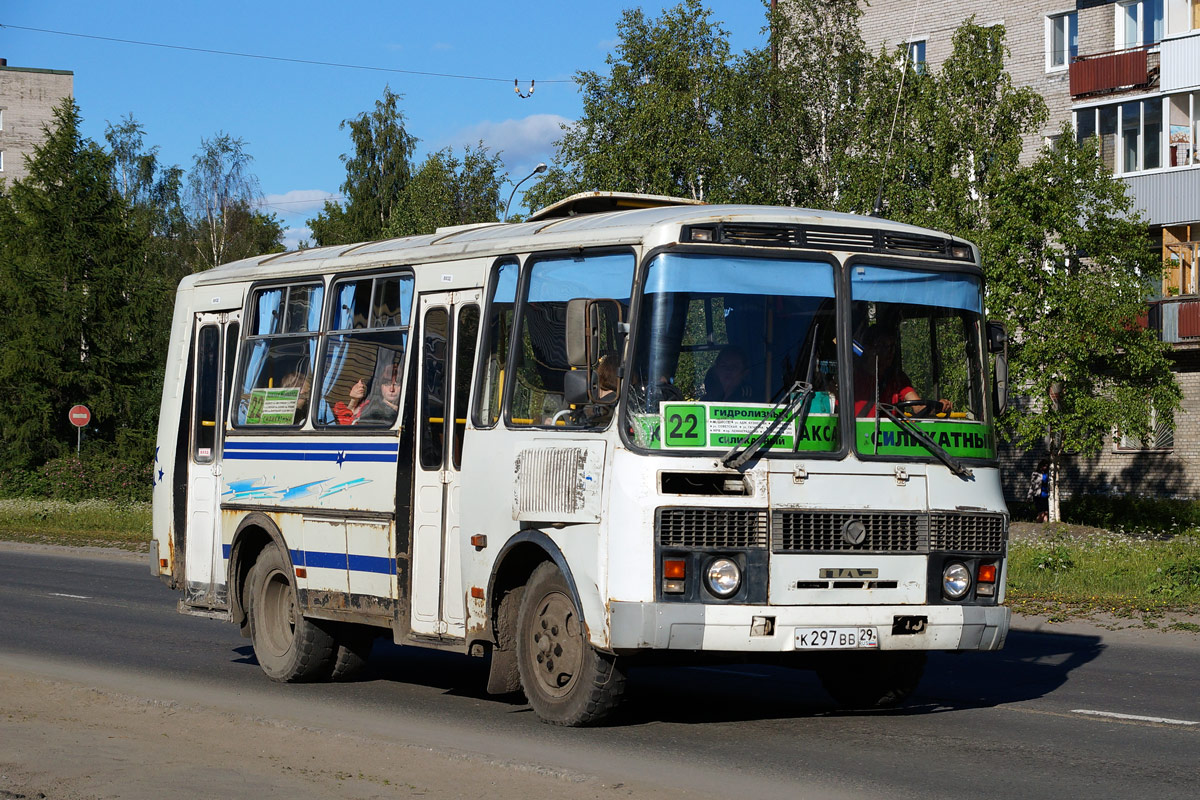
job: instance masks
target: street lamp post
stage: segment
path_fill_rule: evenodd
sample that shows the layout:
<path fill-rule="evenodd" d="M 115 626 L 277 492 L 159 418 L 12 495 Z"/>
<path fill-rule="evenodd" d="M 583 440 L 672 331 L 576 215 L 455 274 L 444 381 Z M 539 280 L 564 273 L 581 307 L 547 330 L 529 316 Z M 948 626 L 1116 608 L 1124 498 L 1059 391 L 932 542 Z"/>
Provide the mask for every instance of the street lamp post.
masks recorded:
<path fill-rule="evenodd" d="M 538 174 L 545 172 L 548 166 L 543 162 L 539 162 L 535 168 L 530 174 L 523 178 L 515 184 L 506 204 L 503 222 L 507 222 L 510 206 L 516 191 L 521 184 Z"/>

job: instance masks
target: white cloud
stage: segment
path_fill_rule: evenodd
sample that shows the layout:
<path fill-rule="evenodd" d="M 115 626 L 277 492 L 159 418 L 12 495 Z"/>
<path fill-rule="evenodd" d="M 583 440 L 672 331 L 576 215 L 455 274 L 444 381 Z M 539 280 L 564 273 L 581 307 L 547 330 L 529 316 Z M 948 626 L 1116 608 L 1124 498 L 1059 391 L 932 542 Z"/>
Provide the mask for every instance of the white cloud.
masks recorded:
<path fill-rule="evenodd" d="M 291 227 L 285 229 L 283 233 L 283 243 L 286 249 L 290 251 L 297 250 L 302 241 L 307 241 L 311 247 L 315 245 L 311 231 L 308 227 Z"/>
<path fill-rule="evenodd" d="M 501 122 L 483 121 L 460 131 L 453 136 L 450 144 L 457 149 L 468 145 L 473 146 L 482 140 L 484 144 L 494 151 L 499 151 L 508 170 L 514 173 L 534 165 L 539 161 L 551 162 L 554 154 L 554 142 L 562 136 L 561 126 L 574 124 L 572 120 L 555 114 L 537 114 L 519 119 L 509 119 Z"/>
<path fill-rule="evenodd" d="M 333 200 L 338 196 L 322 190 L 292 190 L 282 194 L 268 194 L 264 196 L 262 206 L 265 210 L 285 216 L 313 215 L 322 209 L 326 200 Z"/>

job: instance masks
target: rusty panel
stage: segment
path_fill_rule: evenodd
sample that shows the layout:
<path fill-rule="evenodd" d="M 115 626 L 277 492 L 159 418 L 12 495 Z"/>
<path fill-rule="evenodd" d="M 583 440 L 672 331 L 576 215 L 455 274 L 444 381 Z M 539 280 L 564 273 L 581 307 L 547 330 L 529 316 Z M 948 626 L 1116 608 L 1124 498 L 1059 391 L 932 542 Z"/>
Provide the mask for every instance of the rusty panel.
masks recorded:
<path fill-rule="evenodd" d="M 1200 301 L 1187 301 L 1179 304 L 1178 330 L 1180 338 L 1187 338 L 1200 337 Z"/>
<path fill-rule="evenodd" d="M 1070 91 L 1073 96 L 1077 96 L 1124 87 L 1148 84 L 1147 50 L 1143 49 L 1130 51 L 1089 58 L 1078 59 L 1070 64 L 1069 71 Z"/>

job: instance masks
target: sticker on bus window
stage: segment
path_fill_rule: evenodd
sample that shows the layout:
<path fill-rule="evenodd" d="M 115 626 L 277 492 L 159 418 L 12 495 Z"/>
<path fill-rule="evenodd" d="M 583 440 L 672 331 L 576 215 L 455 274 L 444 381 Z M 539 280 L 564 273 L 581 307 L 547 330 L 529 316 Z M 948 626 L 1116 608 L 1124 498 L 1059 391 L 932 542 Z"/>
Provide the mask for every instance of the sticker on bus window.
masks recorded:
<path fill-rule="evenodd" d="M 911 421 L 915 427 L 952 456 L 963 458 L 993 459 L 997 456 L 993 428 L 981 422 L 956 422 L 924 419 Z M 879 420 L 878 431 L 874 420 L 859 418 L 856 422 L 857 448 L 860 453 L 896 456 L 928 457 L 929 451 L 918 439 L 889 420 Z"/>
<path fill-rule="evenodd" d="M 829 405 L 822 405 L 823 413 L 809 413 L 802 428 L 798 427 L 795 417 L 778 424 L 773 424 L 787 409 L 767 404 L 697 403 L 664 403 L 657 424 L 657 446 L 666 449 L 728 449 L 735 446 L 743 446 L 769 434 L 771 441 L 763 443 L 763 447 L 771 450 L 791 452 L 835 451 L 838 447 L 837 416 L 829 412 Z"/>
<path fill-rule="evenodd" d="M 300 391 L 299 387 L 291 388 L 262 388 L 252 390 L 246 413 L 245 425 L 290 425 L 294 422 Z"/>

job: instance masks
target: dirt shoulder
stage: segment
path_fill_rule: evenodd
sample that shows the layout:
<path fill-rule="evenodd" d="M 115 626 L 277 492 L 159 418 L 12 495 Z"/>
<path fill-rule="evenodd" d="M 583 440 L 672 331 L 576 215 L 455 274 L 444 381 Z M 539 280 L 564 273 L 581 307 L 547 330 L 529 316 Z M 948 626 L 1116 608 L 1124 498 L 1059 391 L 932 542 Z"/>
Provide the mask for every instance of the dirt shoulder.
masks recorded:
<path fill-rule="evenodd" d="M 341 725 L 318 728 L 249 709 L 244 713 L 220 709 L 221 703 L 152 699 L 132 686 L 130 691 L 44 675 L 38 661 L 0 654 L 0 799 L 70 800 L 119 797 L 129 800 L 157 800 L 164 798 L 286 797 L 290 800 L 399 797 L 450 798 L 474 797 L 579 800 L 616 797 L 665 798 L 679 796 L 674 790 L 630 783 L 606 783 L 596 777 L 536 766 L 534 753 L 529 763 L 506 762 L 464 750 L 418 746 L 408 742 L 358 734 Z"/>

